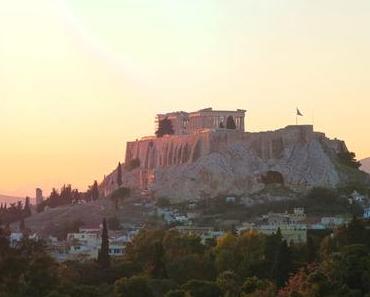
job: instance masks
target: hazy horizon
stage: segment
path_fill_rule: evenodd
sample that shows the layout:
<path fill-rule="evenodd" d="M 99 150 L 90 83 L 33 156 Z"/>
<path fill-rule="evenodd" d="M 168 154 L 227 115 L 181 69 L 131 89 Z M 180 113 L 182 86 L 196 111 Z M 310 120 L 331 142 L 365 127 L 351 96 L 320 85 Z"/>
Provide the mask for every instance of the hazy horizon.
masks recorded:
<path fill-rule="evenodd" d="M 295 123 L 295 109 L 297 105 L 305 115 L 299 123 L 315 124 L 315 130 L 345 140 L 350 150 L 355 152 L 360 160 L 370 156 L 369 125 L 366 121 L 370 110 L 370 28 L 367 24 L 370 17 L 370 2 L 361 0 L 354 2 L 329 0 L 317 2 L 308 0 L 254 1 L 189 0 L 185 1 L 131 1 L 37 0 L 29 2 L 14 0 L 0 3 L 0 98 L 2 114 L 0 121 L 2 139 L 0 159 L 0 194 L 33 197 L 35 187 L 42 187 L 46 196 L 52 187 L 70 184 L 84 191 L 95 179 L 100 180 L 114 169 L 119 161 L 123 161 L 125 142 L 154 133 L 154 117 L 156 113 L 182 110 L 191 111 L 207 107 L 218 109 L 247 109 L 246 131 L 274 130 Z"/>

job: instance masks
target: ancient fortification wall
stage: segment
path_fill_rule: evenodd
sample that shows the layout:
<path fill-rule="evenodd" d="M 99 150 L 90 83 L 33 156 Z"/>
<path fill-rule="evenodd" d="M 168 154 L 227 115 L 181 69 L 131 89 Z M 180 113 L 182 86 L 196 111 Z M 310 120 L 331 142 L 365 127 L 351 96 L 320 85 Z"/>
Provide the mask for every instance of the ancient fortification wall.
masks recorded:
<path fill-rule="evenodd" d="M 197 134 L 189 135 L 167 136 L 160 138 L 153 137 L 127 143 L 125 163 L 127 164 L 136 159 L 140 160 L 140 168 L 149 170 L 196 162 L 202 156 L 215 152 L 224 152 L 230 145 L 237 144 L 243 144 L 255 152 L 261 158 L 265 160 L 279 158 L 283 152 L 284 148 L 290 145 L 300 143 L 305 144 L 310 142 L 314 138 L 320 139 L 325 142 L 334 150 L 342 150 L 345 146 L 343 141 L 327 139 L 324 134 L 314 132 L 312 126 L 290 126 L 276 131 L 253 133 L 247 133 L 224 129 L 205 130 Z"/>
<path fill-rule="evenodd" d="M 125 186 L 138 189 L 157 189 L 157 193 L 176 191 L 178 187 L 179 196 L 184 194 L 180 191 L 189 191 L 183 187 L 188 187 L 190 191 L 195 191 L 204 185 L 209 185 L 209 191 L 216 189 L 213 185 L 224 183 L 216 193 L 235 191 L 242 193 L 261 186 L 261 177 L 270 170 L 278 171 L 286 182 L 292 186 L 325 185 L 334 185 L 339 179 L 330 156 L 347 149 L 344 142 L 339 140 L 330 140 L 322 133 L 314 132 L 312 125 L 305 126 L 289 126 L 280 130 L 255 133 L 249 133 L 224 129 L 207 129 L 192 135 L 173 135 L 160 138 L 148 137 L 132 142 L 127 143 L 123 180 Z M 102 187 L 103 191 L 107 195 L 117 188 L 117 173 L 115 170 L 103 180 Z"/>

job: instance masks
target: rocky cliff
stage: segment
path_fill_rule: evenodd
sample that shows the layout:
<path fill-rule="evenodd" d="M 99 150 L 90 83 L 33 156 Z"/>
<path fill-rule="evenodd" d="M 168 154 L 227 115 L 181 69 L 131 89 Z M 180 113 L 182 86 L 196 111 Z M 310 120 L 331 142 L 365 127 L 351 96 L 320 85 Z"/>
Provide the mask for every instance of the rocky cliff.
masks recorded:
<path fill-rule="evenodd" d="M 366 159 L 360 161 L 362 165 L 361 167 L 361 171 L 362 170 L 370 174 L 370 158 L 366 158 Z"/>
<path fill-rule="evenodd" d="M 232 195 L 243 197 L 261 191 L 270 184 L 280 184 L 293 191 L 301 192 L 315 186 L 333 187 L 348 183 L 354 176 L 364 178 L 359 171 L 342 165 L 338 159 L 338 153 L 347 151 L 345 143 L 337 139 L 331 140 L 322 133 L 314 132 L 312 126 L 289 126 L 281 130 L 256 133 L 247 133 L 224 129 L 205 130 L 197 134 L 192 135 L 170 136 L 159 138 L 150 137 L 128 143 L 126 151 L 125 168 L 122 172 L 124 185 L 133 188 L 150 191 L 157 197 L 167 197 L 177 201 L 198 199 Z M 113 172 L 102 182 L 102 187 L 106 195 L 117 188 L 117 172 Z"/>

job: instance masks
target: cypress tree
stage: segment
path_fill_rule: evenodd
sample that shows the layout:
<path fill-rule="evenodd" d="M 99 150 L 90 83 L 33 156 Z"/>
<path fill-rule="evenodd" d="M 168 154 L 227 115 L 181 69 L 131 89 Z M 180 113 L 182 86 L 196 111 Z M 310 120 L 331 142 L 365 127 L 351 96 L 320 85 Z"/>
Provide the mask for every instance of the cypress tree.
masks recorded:
<path fill-rule="evenodd" d="M 106 219 L 104 217 L 103 222 L 103 226 L 101 242 L 101 248 L 98 255 L 98 261 L 99 265 L 103 268 L 109 268 L 110 266 L 109 246 L 108 228 L 107 227 Z"/>
<path fill-rule="evenodd" d="M 24 217 L 28 217 L 31 216 L 32 212 L 31 213 L 30 198 L 28 197 L 26 197 L 25 201 L 25 205 L 23 210 L 24 214 Z"/>
<path fill-rule="evenodd" d="M 91 191 L 92 199 L 93 201 L 97 200 L 99 197 L 99 190 L 97 181 L 95 180 L 93 185 L 92 188 L 92 193 Z"/>
<path fill-rule="evenodd" d="M 309 263 L 313 263 L 316 259 L 317 258 L 316 249 L 312 236 L 308 236 L 307 239 L 306 247 L 307 255 L 306 254 L 307 262 Z"/>
<path fill-rule="evenodd" d="M 289 274 L 291 273 L 292 265 L 291 253 L 290 249 L 287 244 L 286 240 L 282 240 L 277 249 L 276 257 L 273 266 L 273 275 L 272 275 L 276 282 L 276 284 L 279 288 L 284 286 L 286 282 L 287 282 L 289 278 Z"/>
<path fill-rule="evenodd" d="M 19 229 L 21 233 L 24 233 L 26 229 L 25 224 L 24 218 L 22 218 L 20 222 Z"/>
<path fill-rule="evenodd" d="M 120 162 L 118 163 L 117 172 L 117 181 L 118 187 L 122 187 L 121 186 L 123 182 L 122 181 L 122 167 Z"/>

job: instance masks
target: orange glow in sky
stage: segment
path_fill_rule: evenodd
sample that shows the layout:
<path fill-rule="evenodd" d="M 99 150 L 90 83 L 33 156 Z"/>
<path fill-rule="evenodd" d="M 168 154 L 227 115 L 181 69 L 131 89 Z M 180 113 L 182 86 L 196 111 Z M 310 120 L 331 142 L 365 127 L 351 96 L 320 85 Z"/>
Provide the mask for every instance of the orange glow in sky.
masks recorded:
<path fill-rule="evenodd" d="M 42 187 L 47 194 L 53 188 L 69 182 L 83 190 L 96 179 L 100 180 L 124 159 L 124 145 L 126 141 L 153 134 L 155 113 L 182 110 L 191 111 L 207 107 L 230 109 L 248 109 L 246 124 L 248 131 L 274 130 L 295 123 L 295 108 L 299 106 L 304 114 L 301 123 L 314 123 L 316 130 L 324 132 L 329 136 L 346 140 L 348 147 L 361 158 L 370 156 L 369 118 L 370 102 L 370 2 L 366 0 L 351 1 L 343 0 L 264 0 L 260 1 L 244 0 L 227 1 L 217 0 L 156 1 L 148 0 L 30 0 L 0 1 L 0 194 L 33 195 L 35 187 Z"/>

